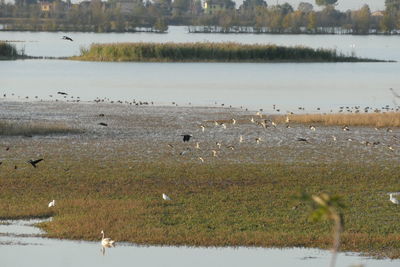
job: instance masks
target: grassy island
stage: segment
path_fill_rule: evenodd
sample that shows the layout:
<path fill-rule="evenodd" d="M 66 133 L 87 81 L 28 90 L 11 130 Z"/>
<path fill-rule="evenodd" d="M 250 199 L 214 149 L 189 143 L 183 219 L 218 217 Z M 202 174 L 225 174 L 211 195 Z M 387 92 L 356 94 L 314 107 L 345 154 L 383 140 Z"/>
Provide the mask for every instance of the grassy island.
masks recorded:
<path fill-rule="evenodd" d="M 322 49 L 315 49 L 299 46 L 291 47 L 272 45 L 228 43 L 199 43 L 129 43 L 107 44 L 93 44 L 87 49 L 82 49 L 80 55 L 72 58 L 76 60 L 99 61 L 125 61 L 148 62 L 377 62 L 380 60 L 367 59 L 350 56 L 346 56 L 334 50 Z"/>

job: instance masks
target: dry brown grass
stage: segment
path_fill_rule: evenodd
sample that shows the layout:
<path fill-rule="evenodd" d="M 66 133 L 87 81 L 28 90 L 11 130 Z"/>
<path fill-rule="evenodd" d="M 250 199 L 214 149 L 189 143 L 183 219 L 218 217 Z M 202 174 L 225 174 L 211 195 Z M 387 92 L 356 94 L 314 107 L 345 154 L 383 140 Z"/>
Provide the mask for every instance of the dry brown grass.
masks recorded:
<path fill-rule="evenodd" d="M 2 120 L 4 121 L 0 121 L 0 135 L 7 136 L 11 136 L 22 135 L 27 136 L 38 135 L 59 134 L 80 133 L 83 131 L 60 122 L 32 122 L 34 121 L 27 122 L 23 122 L 7 120 Z"/>
<path fill-rule="evenodd" d="M 360 114 L 299 114 L 289 115 L 290 123 L 303 123 L 305 124 L 310 123 L 328 125 L 338 125 L 361 126 L 388 127 L 400 127 L 400 113 L 396 112 L 391 112 L 387 113 Z M 279 123 L 284 123 L 286 119 L 286 116 L 280 116 L 273 119 Z"/>

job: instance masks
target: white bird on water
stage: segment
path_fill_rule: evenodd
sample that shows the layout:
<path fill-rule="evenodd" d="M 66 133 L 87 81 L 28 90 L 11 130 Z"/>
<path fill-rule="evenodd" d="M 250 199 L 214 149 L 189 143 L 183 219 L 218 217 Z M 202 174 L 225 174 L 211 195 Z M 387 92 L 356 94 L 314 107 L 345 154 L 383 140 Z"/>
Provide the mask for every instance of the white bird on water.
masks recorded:
<path fill-rule="evenodd" d="M 171 198 L 165 194 L 163 192 L 162 197 L 163 199 L 167 201 L 171 201 Z"/>
<path fill-rule="evenodd" d="M 49 209 L 50 207 L 54 207 L 56 204 L 55 205 L 55 200 L 52 200 L 48 205 Z"/>
<path fill-rule="evenodd" d="M 101 243 L 103 247 L 113 247 L 115 242 L 115 241 L 110 238 L 105 238 L 105 235 L 103 229 L 101 232 L 102 236 L 102 240 Z"/>
<path fill-rule="evenodd" d="M 389 200 L 393 203 L 396 204 L 400 204 L 400 202 L 397 198 L 393 197 L 393 193 L 391 193 L 389 194 L 390 198 Z"/>

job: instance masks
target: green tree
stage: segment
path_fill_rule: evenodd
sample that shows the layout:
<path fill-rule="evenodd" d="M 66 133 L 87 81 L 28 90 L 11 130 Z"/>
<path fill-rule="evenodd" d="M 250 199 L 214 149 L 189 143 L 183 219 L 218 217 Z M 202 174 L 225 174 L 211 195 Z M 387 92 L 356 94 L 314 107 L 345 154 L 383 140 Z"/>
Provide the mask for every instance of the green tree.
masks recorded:
<path fill-rule="evenodd" d="M 300 4 L 299 2 L 298 8 L 297 10 L 304 13 L 311 13 L 309 12 L 313 11 L 313 5 L 307 2 L 301 2 Z"/>

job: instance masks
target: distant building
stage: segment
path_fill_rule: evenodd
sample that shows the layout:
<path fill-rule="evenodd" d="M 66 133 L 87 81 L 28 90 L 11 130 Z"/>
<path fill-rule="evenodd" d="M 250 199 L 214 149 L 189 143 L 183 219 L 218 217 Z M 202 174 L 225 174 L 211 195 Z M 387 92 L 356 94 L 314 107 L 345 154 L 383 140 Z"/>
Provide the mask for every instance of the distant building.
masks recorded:
<path fill-rule="evenodd" d="M 53 7 L 53 3 L 47 2 L 40 2 L 40 8 L 42 12 L 49 12 L 51 11 Z"/>
<path fill-rule="evenodd" d="M 207 14 L 213 14 L 220 11 L 224 11 L 225 10 L 234 8 L 234 2 L 233 2 L 229 0 L 205 0 L 204 5 L 204 13 Z"/>
<path fill-rule="evenodd" d="M 375 17 L 383 17 L 384 15 L 384 11 L 376 11 L 370 14 L 372 15 L 370 16 Z"/>

